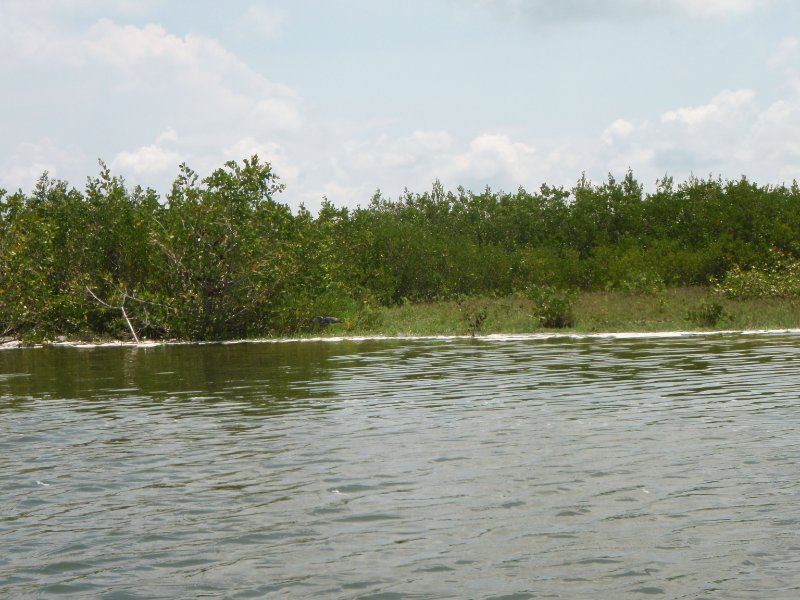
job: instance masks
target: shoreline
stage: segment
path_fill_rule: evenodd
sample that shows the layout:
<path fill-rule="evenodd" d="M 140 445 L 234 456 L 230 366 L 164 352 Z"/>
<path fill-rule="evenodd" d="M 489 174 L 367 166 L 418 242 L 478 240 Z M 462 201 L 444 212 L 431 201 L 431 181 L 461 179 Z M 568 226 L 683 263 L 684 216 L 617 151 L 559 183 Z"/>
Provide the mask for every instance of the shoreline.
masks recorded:
<path fill-rule="evenodd" d="M 273 338 L 260 338 L 214 341 L 171 340 L 138 342 L 117 340 L 93 342 L 77 341 L 61 341 L 30 343 L 13 339 L 0 342 L 0 350 L 31 349 L 51 347 L 83 349 L 104 348 L 147 348 L 194 345 L 229 345 L 262 344 L 361 342 L 380 341 L 470 341 L 483 342 L 568 340 L 615 339 L 621 340 L 636 339 L 662 339 L 677 338 L 774 335 L 800 335 L 800 328 L 783 328 L 785 329 L 721 330 L 688 330 L 640 332 L 561 333 L 557 332 L 539 333 L 496 333 L 472 336 L 468 334 L 460 335 L 358 335 Z"/>

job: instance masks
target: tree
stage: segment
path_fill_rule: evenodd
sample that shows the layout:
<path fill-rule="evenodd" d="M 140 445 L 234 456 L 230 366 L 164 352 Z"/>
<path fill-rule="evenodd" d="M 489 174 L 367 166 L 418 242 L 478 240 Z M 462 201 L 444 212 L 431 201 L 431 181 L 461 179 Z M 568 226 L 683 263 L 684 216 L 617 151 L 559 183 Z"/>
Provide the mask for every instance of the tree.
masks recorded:
<path fill-rule="evenodd" d="M 240 165 L 232 160 L 200 182 L 195 172 L 184 164 L 180 166 L 180 173 L 172 187 L 155 241 L 166 261 L 163 284 L 164 301 L 174 309 L 173 333 L 178 336 L 205 339 L 247 334 L 251 332 L 268 330 L 279 309 L 282 291 L 294 271 L 292 247 L 293 216 L 287 206 L 275 202 L 274 197 L 284 189 L 268 163 L 262 163 L 255 154 Z"/>

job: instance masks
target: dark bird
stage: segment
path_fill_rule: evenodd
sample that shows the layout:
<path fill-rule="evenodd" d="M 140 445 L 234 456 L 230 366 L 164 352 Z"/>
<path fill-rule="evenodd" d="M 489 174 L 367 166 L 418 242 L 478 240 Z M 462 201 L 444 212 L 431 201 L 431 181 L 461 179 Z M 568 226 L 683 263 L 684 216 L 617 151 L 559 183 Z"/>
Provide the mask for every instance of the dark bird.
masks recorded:
<path fill-rule="evenodd" d="M 313 323 L 317 325 L 328 326 L 326 325 L 341 323 L 341 320 L 335 317 L 329 316 L 319 316 L 319 315 L 312 318 Z"/>

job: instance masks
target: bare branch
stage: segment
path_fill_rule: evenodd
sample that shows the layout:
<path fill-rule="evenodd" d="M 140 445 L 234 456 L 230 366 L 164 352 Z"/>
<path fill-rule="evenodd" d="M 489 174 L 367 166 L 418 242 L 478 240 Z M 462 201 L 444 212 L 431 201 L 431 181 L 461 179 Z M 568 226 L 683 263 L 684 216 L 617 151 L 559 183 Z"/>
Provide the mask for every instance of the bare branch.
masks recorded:
<path fill-rule="evenodd" d="M 126 322 L 133 337 L 135 342 L 138 344 L 139 340 L 137 335 L 132 326 L 131 322 L 128 317 L 127 313 L 123 305 L 119 307 Z"/>
<path fill-rule="evenodd" d="M 100 299 L 87 285 L 85 288 L 90 295 L 99 303 L 104 306 L 110 309 L 119 309 L 119 307 L 114 307 Z"/>
<path fill-rule="evenodd" d="M 127 298 L 130 297 L 127 292 L 123 292 L 122 304 L 119 306 L 113 306 L 102 300 L 87 286 L 85 288 L 94 299 L 103 306 L 113 310 L 120 310 L 122 315 L 125 320 L 134 340 L 138 345 L 139 339 L 135 331 L 124 307 L 124 303 Z"/>

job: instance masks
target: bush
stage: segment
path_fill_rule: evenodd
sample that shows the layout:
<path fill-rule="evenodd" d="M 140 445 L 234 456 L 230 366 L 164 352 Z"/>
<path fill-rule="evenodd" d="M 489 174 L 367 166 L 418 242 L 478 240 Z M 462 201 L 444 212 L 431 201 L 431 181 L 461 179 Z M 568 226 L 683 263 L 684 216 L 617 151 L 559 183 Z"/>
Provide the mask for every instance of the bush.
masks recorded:
<path fill-rule="evenodd" d="M 696 325 L 703 327 L 717 327 L 725 321 L 729 321 L 732 317 L 725 311 L 723 306 L 716 302 L 708 300 L 702 300 L 697 308 L 688 312 L 687 319 Z"/>
<path fill-rule="evenodd" d="M 779 255 L 771 266 L 763 268 L 754 268 L 743 271 L 738 265 L 727 271 L 722 279 L 713 284 L 714 291 L 732 299 L 771 298 L 783 298 L 800 297 L 800 261 L 786 259 Z"/>
<path fill-rule="evenodd" d="M 484 322 L 488 316 L 488 309 L 486 305 L 481 303 L 474 299 L 468 299 L 458 298 L 457 302 L 462 316 L 462 320 L 466 323 L 470 335 L 474 337 L 482 328 Z"/>
<path fill-rule="evenodd" d="M 632 275 L 620 282 L 619 287 L 620 291 L 630 295 L 647 294 L 657 296 L 667 288 L 661 276 L 656 273 L 650 272 L 640 272 Z"/>
<path fill-rule="evenodd" d="M 375 331 L 379 329 L 383 323 L 383 312 L 373 304 L 369 303 L 368 301 L 364 301 L 361 307 L 356 313 L 352 320 L 347 320 L 346 324 L 352 322 L 352 326 L 360 330 Z"/>
<path fill-rule="evenodd" d="M 575 299 L 575 292 L 568 290 L 562 290 L 549 286 L 534 286 L 526 289 L 526 296 L 535 303 L 539 321 L 542 327 L 549 328 L 567 328 L 575 325 L 575 319 L 573 310 Z"/>

